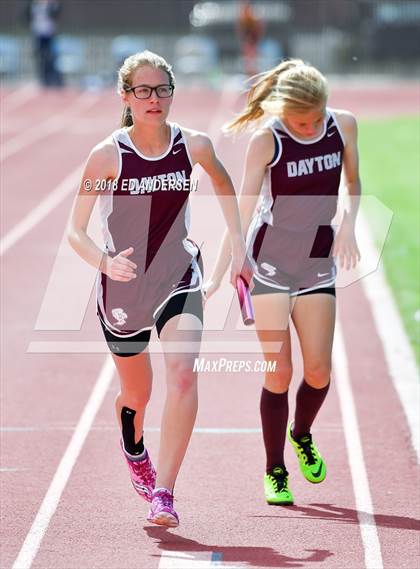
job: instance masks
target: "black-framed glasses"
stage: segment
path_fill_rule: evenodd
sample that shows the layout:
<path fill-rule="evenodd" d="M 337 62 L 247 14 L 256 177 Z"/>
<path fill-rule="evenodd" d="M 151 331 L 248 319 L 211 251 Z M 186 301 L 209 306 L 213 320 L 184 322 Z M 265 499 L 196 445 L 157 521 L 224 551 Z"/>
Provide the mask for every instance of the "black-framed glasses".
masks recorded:
<path fill-rule="evenodd" d="M 154 90 L 158 98 L 168 98 L 172 96 L 174 89 L 174 85 L 170 84 L 161 84 L 153 87 L 146 85 L 140 85 L 124 89 L 128 92 L 132 91 L 134 95 L 137 99 L 147 99 L 151 97 Z"/>

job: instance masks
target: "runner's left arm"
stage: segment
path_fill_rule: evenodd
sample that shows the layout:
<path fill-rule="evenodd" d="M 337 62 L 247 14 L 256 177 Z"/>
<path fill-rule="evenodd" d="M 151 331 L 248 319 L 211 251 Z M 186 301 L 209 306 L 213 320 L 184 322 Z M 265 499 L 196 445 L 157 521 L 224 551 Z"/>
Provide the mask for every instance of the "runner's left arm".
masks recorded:
<path fill-rule="evenodd" d="M 357 142 L 357 122 L 355 118 L 351 113 L 344 111 L 337 111 L 336 116 L 345 139 L 345 144 L 343 156 L 343 167 L 345 186 L 349 198 L 344 214 L 343 220 L 336 236 L 333 249 L 333 255 L 339 259 L 340 266 L 347 269 L 354 268 L 360 259 L 360 253 L 357 244 L 355 233 L 355 227 L 356 219 L 360 203 L 361 189 L 361 183 L 359 173 L 359 160 Z"/>

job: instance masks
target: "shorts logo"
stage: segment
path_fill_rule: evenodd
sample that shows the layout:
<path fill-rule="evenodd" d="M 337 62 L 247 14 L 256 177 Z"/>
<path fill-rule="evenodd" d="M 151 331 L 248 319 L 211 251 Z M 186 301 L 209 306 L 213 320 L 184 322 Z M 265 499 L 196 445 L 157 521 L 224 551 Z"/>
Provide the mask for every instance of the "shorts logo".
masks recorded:
<path fill-rule="evenodd" d="M 264 262 L 261 264 L 261 268 L 265 270 L 267 274 L 267 276 L 274 276 L 276 273 L 276 267 L 273 266 L 268 263 Z"/>
<path fill-rule="evenodd" d="M 317 273 L 318 278 L 325 277 L 323 276 L 327 276 L 331 273 L 326 272 L 328 273 Z"/>
<path fill-rule="evenodd" d="M 126 323 L 127 315 L 122 308 L 115 308 L 113 309 L 112 310 L 112 316 L 114 317 L 116 321 L 114 324 L 120 326 L 125 324 Z"/>

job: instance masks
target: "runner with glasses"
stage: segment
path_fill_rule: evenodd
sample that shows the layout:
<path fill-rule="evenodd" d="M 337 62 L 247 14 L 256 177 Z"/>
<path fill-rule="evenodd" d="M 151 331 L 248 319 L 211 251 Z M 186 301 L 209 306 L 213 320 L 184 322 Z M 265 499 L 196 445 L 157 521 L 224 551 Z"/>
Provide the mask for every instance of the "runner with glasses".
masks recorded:
<path fill-rule="evenodd" d="M 215 154 L 211 141 L 206 135 L 180 126 L 167 120 L 175 85 L 175 79 L 170 65 L 158 55 L 146 51 L 128 57 L 119 71 L 119 93 L 125 106 L 121 127 L 96 146 L 90 154 L 74 205 L 69 234 L 70 243 L 83 259 L 100 270 L 97 281 L 97 310 L 101 326 L 119 374 L 121 390 L 116 399 L 116 411 L 121 431 L 121 447 L 129 469 L 132 483 L 137 493 L 151 503 L 148 519 L 155 524 L 178 526 L 179 519 L 173 505 L 173 489 L 194 425 L 197 409 L 197 375 L 192 368 L 200 346 L 203 318 L 202 297 L 202 266 L 198 247 L 188 236 L 189 194 L 196 189 L 190 178 L 193 165 L 199 163 L 210 177 L 222 208 L 231 239 L 232 253 L 232 284 L 240 274 L 248 283 L 253 275 L 246 258 L 235 194 L 230 178 Z M 148 346 L 153 326 L 161 340 L 166 369 L 167 394 L 162 419 L 157 474 L 144 444 L 143 433 L 144 418 L 152 387 L 152 370 Z M 106 251 L 101 250 L 89 237 L 86 230 L 98 194 Z"/>

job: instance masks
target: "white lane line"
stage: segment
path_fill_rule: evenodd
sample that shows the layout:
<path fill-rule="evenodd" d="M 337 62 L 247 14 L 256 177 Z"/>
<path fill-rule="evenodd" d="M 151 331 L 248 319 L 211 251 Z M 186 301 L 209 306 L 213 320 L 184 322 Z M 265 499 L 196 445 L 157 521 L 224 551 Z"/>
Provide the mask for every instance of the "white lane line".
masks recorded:
<path fill-rule="evenodd" d="M 73 192 L 75 193 L 82 173 L 82 165 L 79 165 L 76 169 L 71 172 L 53 191 L 7 233 L 0 241 L 0 257 L 4 254 L 30 231 L 39 223 L 68 196 Z"/>
<path fill-rule="evenodd" d="M 420 389 L 419 376 L 415 358 L 411 345 L 406 333 L 396 304 L 392 293 L 387 283 L 381 261 L 376 271 L 362 279 L 363 288 L 370 304 L 376 329 L 382 343 L 389 372 L 406 417 L 411 436 L 411 440 L 417 457 L 417 462 L 420 463 Z M 360 249 L 367 258 L 379 259 L 379 254 L 371 237 L 368 225 L 364 216 L 360 212 L 358 220 L 357 233 Z"/>
<path fill-rule="evenodd" d="M 363 543 L 366 569 L 383 569 L 383 564 L 380 545 L 374 516 L 373 505 L 369 487 L 369 483 L 364 458 L 355 404 L 348 369 L 348 363 L 340 321 L 338 316 L 336 322 L 333 355 L 334 377 L 337 388 L 343 423 L 344 435 L 346 443 L 349 463 L 361 536 Z"/>
<path fill-rule="evenodd" d="M 73 124 L 78 117 L 78 115 L 93 105 L 100 96 L 89 93 L 83 93 L 77 97 L 76 101 L 65 109 L 65 113 L 58 115 L 54 115 L 39 124 L 34 125 L 20 133 L 2 145 L 0 155 L 0 161 L 3 161 L 27 147 L 52 134 L 59 132 L 63 129 Z"/>
<path fill-rule="evenodd" d="M 219 427 L 195 427 L 193 432 L 199 434 L 258 434 L 262 432 L 261 427 L 235 427 L 227 428 Z M 50 425 L 48 426 L 36 426 L 20 427 L 8 426 L 0 427 L 0 433 L 44 432 L 71 431 L 75 431 L 75 426 L 70 425 L 66 426 L 60 425 Z M 91 427 L 91 431 L 112 432 L 116 432 L 117 428 L 114 423 L 109 425 L 99 425 Z M 330 425 L 317 427 L 317 432 L 343 432 L 341 425 Z M 145 427 L 143 431 L 147 432 L 160 433 L 160 427 Z"/>
<path fill-rule="evenodd" d="M 231 428 L 213 427 L 215 428 L 207 427 L 195 427 L 193 431 L 194 433 L 203 434 L 248 434 L 261 433 L 262 431 L 260 427 L 252 428 Z M 76 427 L 68 426 L 50 426 L 48 427 L 1 427 L 0 432 L 9 433 L 33 432 L 60 431 L 74 431 Z M 91 431 L 116 431 L 116 426 L 95 426 L 91 427 Z M 160 427 L 145 427 L 144 432 L 153 432 L 160 433 Z"/>
<path fill-rule="evenodd" d="M 192 432 L 199 434 L 253 434 L 262 432 L 261 428 L 242 428 L 196 427 Z M 39 432 L 75 431 L 75 427 L 68 426 L 68 427 L 59 426 L 57 427 L 52 426 L 50 427 L 4 427 L 0 428 L 0 432 L 6 433 Z M 94 426 L 90 429 L 93 431 L 116 431 L 116 426 Z M 160 427 L 145 427 L 143 431 L 158 433 L 160 432 Z"/>
<path fill-rule="evenodd" d="M 253 434 L 262 432 L 262 428 L 224 428 L 196 427 L 193 429 L 193 433 L 202 434 Z M 148 428 L 144 428 L 145 432 L 160 432 L 160 427 L 150 427 Z"/>
<path fill-rule="evenodd" d="M 33 563 L 50 522 L 55 512 L 59 502 L 84 443 L 111 382 L 115 368 L 111 356 L 107 356 L 94 387 L 79 420 L 74 433 L 56 471 L 52 481 L 19 553 L 11 569 L 29 569 Z"/>
<path fill-rule="evenodd" d="M 177 342 L 176 347 L 177 353 L 190 353 L 199 351 L 202 354 L 261 354 L 261 345 L 258 340 L 249 342 L 238 340 L 214 341 L 206 340 L 201 343 L 197 343 Z M 101 341 L 31 341 L 27 350 L 28 353 L 101 353 L 108 354 L 109 350 L 105 342 Z M 148 348 L 151 353 L 163 353 L 162 345 L 160 341 L 150 341 Z M 266 343 L 262 346 L 272 351 L 278 351 L 282 343 L 272 342 Z M 227 371 L 223 369 L 220 371 Z"/>
<path fill-rule="evenodd" d="M 214 552 L 189 552 L 165 550 L 162 551 L 158 569 L 213 569 L 217 568 L 222 569 L 239 569 L 249 565 L 247 564 L 232 564 L 223 562 L 221 554 Z"/>
<path fill-rule="evenodd" d="M 34 85 L 25 85 L 9 93 L 5 98 L 0 104 L 2 114 L 5 115 L 17 110 L 21 106 L 22 106 L 35 96 L 40 94 L 41 90 L 38 86 Z"/>
<path fill-rule="evenodd" d="M 193 431 L 194 433 L 203 434 L 249 434 L 260 433 L 262 432 L 261 428 L 222 428 L 216 427 L 212 428 L 208 427 L 196 427 Z M 65 427 L 61 426 L 56 427 L 52 426 L 50 427 L 4 427 L 0 428 L 0 432 L 16 433 L 27 432 L 64 431 L 74 431 L 76 428 L 69 426 Z M 111 426 L 98 426 L 90 428 L 93 431 L 115 431 L 117 427 Z M 145 427 L 144 432 L 160 432 L 160 427 Z"/>

